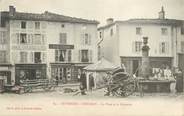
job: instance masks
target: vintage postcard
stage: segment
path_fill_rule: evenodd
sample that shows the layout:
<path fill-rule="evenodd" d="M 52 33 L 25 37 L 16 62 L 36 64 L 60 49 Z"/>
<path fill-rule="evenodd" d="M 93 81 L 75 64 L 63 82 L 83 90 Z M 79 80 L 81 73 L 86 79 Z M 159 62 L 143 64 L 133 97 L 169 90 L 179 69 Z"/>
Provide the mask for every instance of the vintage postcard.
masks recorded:
<path fill-rule="evenodd" d="M 184 116 L 184 43 L 184 0 L 0 0 L 0 116 L 98 116 Z"/>

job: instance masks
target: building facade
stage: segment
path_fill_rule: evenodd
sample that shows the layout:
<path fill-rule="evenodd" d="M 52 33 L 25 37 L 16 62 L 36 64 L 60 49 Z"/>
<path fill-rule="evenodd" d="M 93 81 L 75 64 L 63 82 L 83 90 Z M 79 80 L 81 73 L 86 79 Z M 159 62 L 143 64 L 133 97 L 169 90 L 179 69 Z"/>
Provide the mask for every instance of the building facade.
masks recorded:
<path fill-rule="evenodd" d="M 150 48 L 149 53 L 150 59 L 150 63 L 152 68 L 161 68 L 167 65 L 171 67 L 176 67 L 178 66 L 184 69 L 183 63 L 184 64 L 183 54 L 184 54 L 183 50 L 184 46 L 183 47 L 184 37 L 183 30 L 184 22 L 183 20 L 167 19 L 165 17 L 165 12 L 162 6 L 162 10 L 159 13 L 159 18 L 155 19 L 132 19 L 125 21 L 115 21 L 111 18 L 107 20 L 107 25 L 103 26 L 98 29 L 99 38 L 99 45 L 98 47 L 100 51 L 99 54 L 100 54 L 105 57 L 112 62 L 116 64 L 124 63 L 129 73 L 132 74 L 136 73 L 138 76 L 139 70 L 138 70 L 141 65 L 142 53 L 142 51 L 141 53 L 143 37 L 148 37 L 148 44 Z"/>
<path fill-rule="evenodd" d="M 71 17 L 61 15 L 53 13 L 47 11 L 41 14 L 30 13 L 16 12 L 16 10 L 13 6 L 9 6 L 9 11 L 5 11 L 1 12 L 0 43 L 0 75 L 5 79 L 7 84 L 19 84 L 20 80 L 25 79 L 30 79 L 28 80 L 36 79 L 49 78 L 58 76 L 63 82 L 76 82 L 78 72 L 78 68 L 82 68 L 87 65 L 96 61 L 97 59 L 97 51 L 96 47 L 97 41 L 97 28 L 98 22 L 93 20 L 89 20 Z"/>

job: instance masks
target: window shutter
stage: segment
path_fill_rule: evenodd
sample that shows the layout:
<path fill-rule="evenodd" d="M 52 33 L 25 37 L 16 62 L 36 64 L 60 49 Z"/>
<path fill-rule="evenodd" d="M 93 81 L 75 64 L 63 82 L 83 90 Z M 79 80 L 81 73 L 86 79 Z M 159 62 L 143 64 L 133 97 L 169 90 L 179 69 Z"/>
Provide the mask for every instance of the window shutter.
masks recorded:
<path fill-rule="evenodd" d="M 89 34 L 89 40 L 88 41 L 90 46 L 91 44 L 91 34 Z"/>
<path fill-rule="evenodd" d="M 30 55 L 30 60 L 33 64 L 34 62 L 34 52 L 31 52 Z"/>
<path fill-rule="evenodd" d="M 45 35 L 42 35 L 42 39 L 41 44 L 45 44 Z"/>
<path fill-rule="evenodd" d="M 59 42 L 61 45 L 62 41 L 62 34 L 60 32 L 59 37 Z"/>
<path fill-rule="evenodd" d="M 11 36 L 11 40 L 13 44 L 16 44 L 17 42 L 17 35 L 16 34 L 12 34 Z"/>
<path fill-rule="evenodd" d="M 2 44 L 6 44 L 6 33 L 4 32 L 2 32 L 2 39 L 1 37 L 2 41 L 1 39 Z"/>
<path fill-rule="evenodd" d="M 93 62 L 93 55 L 92 52 L 93 54 L 92 50 L 89 50 L 89 61 L 92 62 Z"/>
<path fill-rule="evenodd" d="M 166 42 L 166 53 L 169 54 L 169 42 Z"/>
<path fill-rule="evenodd" d="M 16 63 L 19 63 L 20 59 L 20 55 L 19 52 L 14 52 L 16 51 L 12 52 L 11 51 L 13 61 Z"/>
<path fill-rule="evenodd" d="M 84 45 L 85 43 L 85 35 L 83 34 L 81 34 L 81 45 Z"/>
<path fill-rule="evenodd" d="M 68 60 L 70 63 L 72 54 L 71 50 L 68 50 Z"/>
<path fill-rule="evenodd" d="M 41 54 L 42 62 L 46 62 L 46 56 L 45 52 L 42 52 Z"/>
<path fill-rule="evenodd" d="M 20 43 L 19 39 L 20 41 L 20 36 L 18 32 L 16 35 L 17 36 L 16 39 L 18 41 L 16 41 L 18 45 Z"/>
<path fill-rule="evenodd" d="M 135 53 L 135 49 L 136 45 L 135 47 L 135 41 L 133 41 L 132 44 L 132 52 Z"/>
<path fill-rule="evenodd" d="M 161 55 L 162 51 L 162 43 L 160 41 L 159 46 L 159 52 Z"/>
<path fill-rule="evenodd" d="M 64 33 L 64 44 L 67 44 L 67 33 Z"/>
<path fill-rule="evenodd" d="M 81 61 L 81 50 L 79 50 L 78 57 L 80 63 Z"/>
<path fill-rule="evenodd" d="M 31 41 L 31 34 L 28 34 L 28 42 L 30 45 Z"/>
<path fill-rule="evenodd" d="M 55 50 L 55 61 L 59 61 L 59 55 L 58 50 Z"/>

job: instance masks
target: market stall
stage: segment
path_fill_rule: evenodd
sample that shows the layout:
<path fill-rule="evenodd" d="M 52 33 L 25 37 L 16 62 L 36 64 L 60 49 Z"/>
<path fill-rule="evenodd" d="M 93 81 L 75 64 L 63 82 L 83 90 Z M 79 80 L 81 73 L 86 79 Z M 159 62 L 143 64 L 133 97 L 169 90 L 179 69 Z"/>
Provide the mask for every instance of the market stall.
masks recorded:
<path fill-rule="evenodd" d="M 90 90 L 93 86 L 93 81 L 94 83 L 94 88 L 99 88 L 105 85 L 106 84 L 106 80 L 107 74 L 105 74 L 109 71 L 112 71 L 114 69 L 118 67 L 118 66 L 115 65 L 110 62 L 104 58 L 102 58 L 102 59 L 95 63 L 87 66 L 88 67 L 84 67 L 84 71 L 85 69 L 87 73 L 86 72 L 87 76 L 87 90 Z"/>

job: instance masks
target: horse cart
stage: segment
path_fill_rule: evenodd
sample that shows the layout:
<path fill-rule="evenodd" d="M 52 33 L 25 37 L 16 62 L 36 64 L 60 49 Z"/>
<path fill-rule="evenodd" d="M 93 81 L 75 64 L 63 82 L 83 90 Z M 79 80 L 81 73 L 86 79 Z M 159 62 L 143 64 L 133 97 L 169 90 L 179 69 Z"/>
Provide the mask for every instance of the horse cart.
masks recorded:
<path fill-rule="evenodd" d="M 108 84 L 106 85 L 107 91 L 108 92 L 104 95 L 110 95 L 114 96 L 125 97 L 129 96 L 135 92 L 137 83 L 136 79 L 132 76 L 131 76 L 122 69 L 117 69 L 111 73 L 108 73 Z"/>

